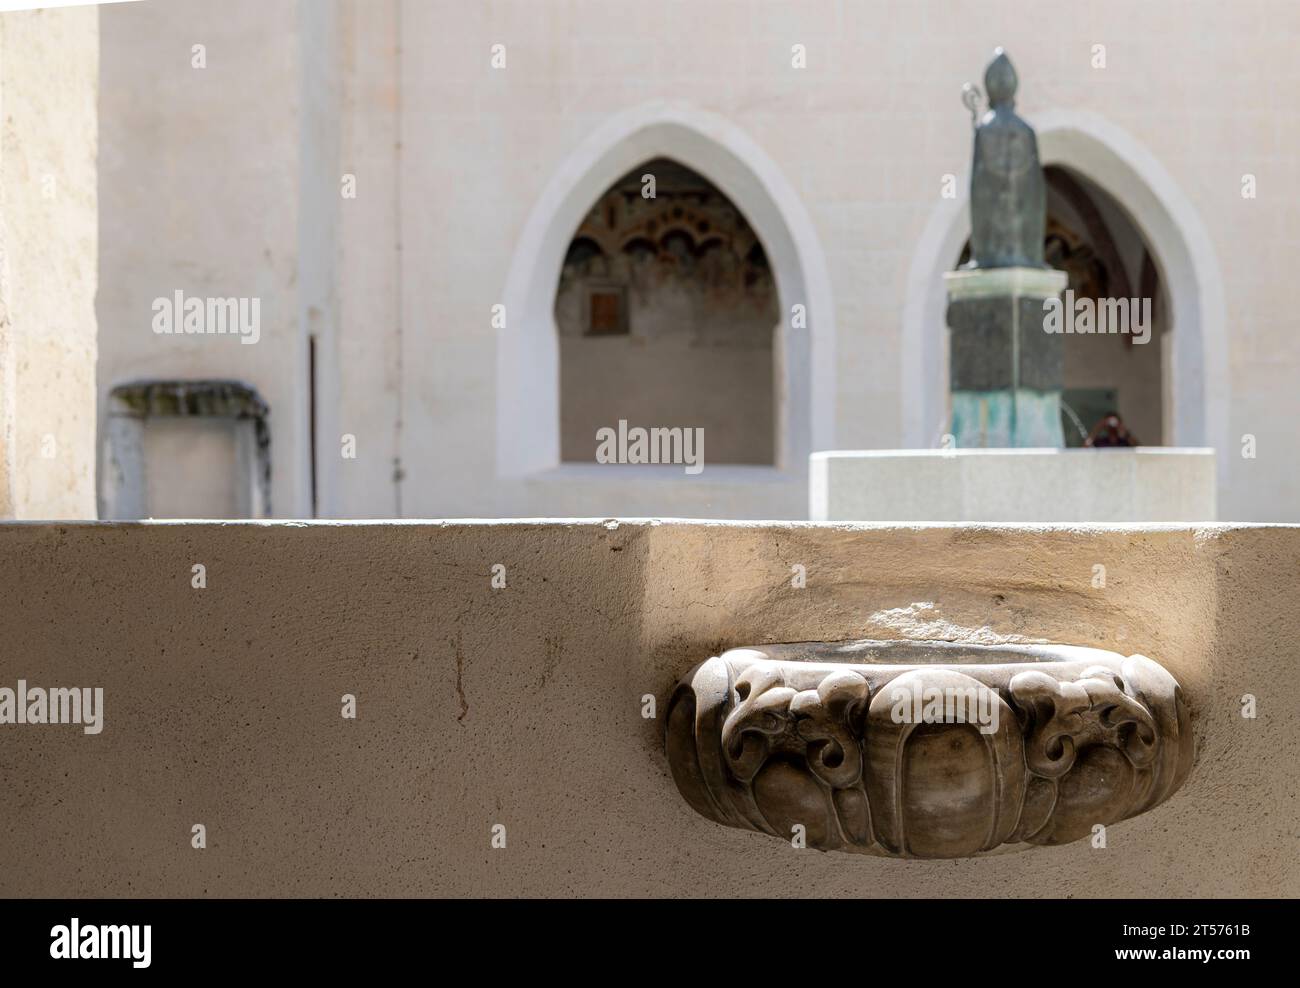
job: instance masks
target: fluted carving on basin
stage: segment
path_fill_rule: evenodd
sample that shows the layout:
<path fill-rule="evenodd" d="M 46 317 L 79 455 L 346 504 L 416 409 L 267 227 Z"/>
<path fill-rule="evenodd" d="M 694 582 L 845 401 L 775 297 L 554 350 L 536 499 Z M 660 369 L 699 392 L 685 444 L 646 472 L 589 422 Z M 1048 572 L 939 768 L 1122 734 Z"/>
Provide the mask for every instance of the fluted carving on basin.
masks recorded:
<path fill-rule="evenodd" d="M 1162 666 L 1145 657 L 1070 646 L 963 646 L 950 643 L 843 642 L 736 648 L 699 665 L 680 682 L 669 703 L 666 731 L 668 757 L 679 789 L 690 805 L 713 821 L 786 838 L 802 825 L 808 846 L 901 857 L 946 858 L 981 855 L 1006 845 L 1060 844 L 1090 835 L 1096 827 L 1139 814 L 1169 797 L 1191 769 L 1192 741 L 1188 713 L 1178 684 Z"/>

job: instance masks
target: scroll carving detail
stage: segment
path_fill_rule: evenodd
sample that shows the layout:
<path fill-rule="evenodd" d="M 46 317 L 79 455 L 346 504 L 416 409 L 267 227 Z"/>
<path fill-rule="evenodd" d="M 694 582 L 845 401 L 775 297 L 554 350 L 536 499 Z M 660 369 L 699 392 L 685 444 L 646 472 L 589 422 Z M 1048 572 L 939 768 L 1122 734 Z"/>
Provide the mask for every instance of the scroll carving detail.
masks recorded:
<path fill-rule="evenodd" d="M 733 649 L 700 665 L 681 681 L 669 704 L 666 748 L 679 791 L 699 813 L 718 822 L 787 838 L 801 825 L 809 847 L 900 857 L 953 858 L 1027 846 L 1063 844 L 1148 809 L 1170 796 L 1191 769 L 1192 743 L 1189 715 L 1177 682 L 1151 659 L 1069 646 L 963 646 L 950 643 L 853 642 Z"/>

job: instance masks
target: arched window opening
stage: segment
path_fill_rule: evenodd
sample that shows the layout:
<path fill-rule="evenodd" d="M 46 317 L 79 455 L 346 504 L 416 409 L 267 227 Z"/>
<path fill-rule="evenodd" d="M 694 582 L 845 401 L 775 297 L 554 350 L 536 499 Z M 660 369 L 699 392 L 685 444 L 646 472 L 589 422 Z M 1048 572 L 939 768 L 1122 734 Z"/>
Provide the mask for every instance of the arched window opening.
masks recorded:
<path fill-rule="evenodd" d="M 703 428 L 705 457 L 708 463 L 769 465 L 774 462 L 776 421 L 774 332 L 780 317 L 777 288 L 764 246 L 741 211 L 709 179 L 674 161 L 657 157 L 628 172 L 598 198 L 572 237 L 559 278 L 554 312 L 560 343 L 561 460 L 591 463 L 597 447 L 597 430 L 626 422 L 629 427 Z"/>
<path fill-rule="evenodd" d="M 1062 425 L 1067 447 L 1079 447 L 1106 416 L 1117 413 L 1130 434 L 1142 445 L 1161 445 L 1165 442 L 1166 420 L 1162 354 L 1168 308 L 1156 259 L 1144 236 L 1122 206 L 1099 185 L 1072 169 L 1053 164 L 1043 169 L 1047 183 L 1047 220 L 1044 247 L 1045 262 L 1068 275 L 1066 303 L 1091 300 L 1095 332 L 1065 334 Z M 970 255 L 968 242 L 957 263 L 964 264 Z M 1123 328 L 1115 322 L 1121 310 L 1127 322 Z M 1126 302 L 1122 310 L 1113 303 L 1119 300 Z"/>

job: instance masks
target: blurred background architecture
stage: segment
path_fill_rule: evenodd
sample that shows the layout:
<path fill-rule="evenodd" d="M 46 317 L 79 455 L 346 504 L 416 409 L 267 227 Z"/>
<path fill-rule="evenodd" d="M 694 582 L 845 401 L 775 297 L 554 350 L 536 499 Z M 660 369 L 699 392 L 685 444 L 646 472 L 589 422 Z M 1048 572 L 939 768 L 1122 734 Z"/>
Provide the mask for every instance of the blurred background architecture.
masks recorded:
<path fill-rule="evenodd" d="M 1300 459 L 1295 438 L 1300 360 L 1288 270 L 1300 237 L 1300 111 L 1295 106 L 1300 10 L 1283 2 L 996 2 L 512 0 L 472 3 L 401 0 L 146 0 L 128 4 L 4 15 L 5 213 L 9 275 L 0 359 L 11 372 L 0 510 L 17 517 L 77 517 L 103 515 L 336 517 L 609 516 L 808 518 L 809 455 L 817 451 L 941 448 L 950 429 L 943 273 L 959 266 L 967 252 L 970 120 L 958 94 L 1002 44 L 1025 80 L 1016 109 L 1036 129 L 1048 188 L 1045 255 L 1078 297 L 1149 297 L 1154 321 L 1148 344 L 1120 334 L 1066 337 L 1063 436 L 1074 447 L 1111 411 L 1144 446 L 1213 447 L 1220 519 L 1300 520 Z M 706 468 L 597 464 L 595 430 L 618 425 L 704 428 Z M 187 384 L 244 388 L 267 433 L 262 445 L 245 413 L 202 414 Z M 175 396 L 124 430 L 109 427 L 122 396 L 167 384 Z M 86 390 L 95 347 L 86 305 L 98 281 L 97 442 L 71 394 Z M 58 349 L 57 382 L 23 372 L 23 346 Z M 222 332 L 212 317 L 256 300 L 257 326 Z M 176 332 L 158 331 L 160 303 L 174 301 Z M 59 458 L 40 460 L 44 435 L 55 436 Z M 74 38 L 42 61 L 24 31 L 48 48 Z M 55 241 L 31 233 L 38 219 L 60 231 Z M 58 198 L 41 200 L 43 175 L 54 176 Z M 266 497 L 250 494 L 269 467 Z"/>

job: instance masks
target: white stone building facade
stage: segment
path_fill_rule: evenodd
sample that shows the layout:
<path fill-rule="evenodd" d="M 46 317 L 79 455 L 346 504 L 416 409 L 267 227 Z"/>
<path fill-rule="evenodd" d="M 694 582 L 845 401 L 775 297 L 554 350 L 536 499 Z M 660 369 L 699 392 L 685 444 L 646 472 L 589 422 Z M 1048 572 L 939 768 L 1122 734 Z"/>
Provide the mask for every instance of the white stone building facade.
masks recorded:
<path fill-rule="evenodd" d="M 971 125 L 959 89 L 979 80 L 993 46 L 1006 46 L 1021 76 L 1018 110 L 1037 130 L 1043 163 L 1076 177 L 1137 232 L 1160 284 L 1164 321 L 1138 376 L 1117 374 L 1122 396 L 1159 394 L 1159 444 L 1216 448 L 1220 519 L 1300 520 L 1299 347 L 1290 292 L 1300 236 L 1300 111 L 1296 104 L 1300 8 L 1276 2 L 884 2 L 845 0 L 505 0 L 472 4 L 415 0 L 145 0 L 100 11 L 98 381 L 103 505 L 110 391 L 131 381 L 236 379 L 253 386 L 269 408 L 270 513 L 282 517 L 680 516 L 806 518 L 808 455 L 815 450 L 935 447 L 945 430 L 947 377 L 942 274 L 956 265 L 966 238 Z M 560 273 L 575 230 L 614 182 L 660 156 L 682 164 L 721 189 L 761 238 L 778 297 L 769 398 L 772 463 L 714 465 L 692 476 L 677 466 L 625 466 L 561 460 L 560 338 L 554 313 Z M 232 473 L 247 469 L 219 431 L 158 429 L 144 444 L 153 515 L 233 514 Z M 155 299 L 188 296 L 260 300 L 260 333 L 255 346 L 229 335 L 155 333 Z M 1119 241 L 1130 280 L 1140 282 L 1141 250 Z"/>

